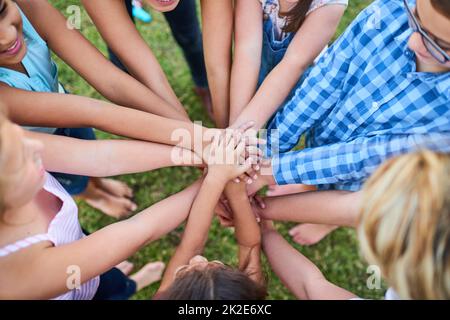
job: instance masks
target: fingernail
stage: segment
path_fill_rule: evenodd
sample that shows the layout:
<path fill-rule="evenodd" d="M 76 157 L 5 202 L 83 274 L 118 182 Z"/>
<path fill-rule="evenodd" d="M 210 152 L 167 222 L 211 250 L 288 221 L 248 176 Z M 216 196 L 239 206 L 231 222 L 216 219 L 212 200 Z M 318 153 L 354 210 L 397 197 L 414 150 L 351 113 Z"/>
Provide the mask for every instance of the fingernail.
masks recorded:
<path fill-rule="evenodd" d="M 260 166 L 258 164 L 255 168 L 255 170 L 258 170 L 256 171 L 260 170 Z"/>
<path fill-rule="evenodd" d="M 247 184 L 252 184 L 253 183 L 252 179 L 248 179 L 247 182 Z"/>

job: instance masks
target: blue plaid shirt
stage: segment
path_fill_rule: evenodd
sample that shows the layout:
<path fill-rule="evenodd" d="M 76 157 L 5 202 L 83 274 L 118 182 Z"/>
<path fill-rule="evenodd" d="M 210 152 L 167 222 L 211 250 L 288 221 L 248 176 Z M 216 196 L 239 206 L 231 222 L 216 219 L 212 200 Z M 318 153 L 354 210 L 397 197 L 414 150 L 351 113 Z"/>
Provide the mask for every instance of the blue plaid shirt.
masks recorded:
<path fill-rule="evenodd" d="M 438 74 L 416 72 L 415 54 L 406 46 L 412 31 L 408 26 L 407 16 L 402 0 L 377 0 L 361 12 L 344 33 L 309 72 L 307 78 L 296 91 L 294 97 L 281 108 L 269 125 L 267 154 L 273 157 L 272 163 L 275 180 L 280 184 L 300 183 L 317 186 L 321 189 L 359 190 L 370 174 L 386 159 L 416 149 L 423 144 L 436 146 L 436 150 L 446 150 L 449 146 L 442 143 L 446 137 L 450 137 L 450 72 Z M 299 151 L 291 151 L 304 133 L 308 134 L 306 140 L 307 149 Z"/>

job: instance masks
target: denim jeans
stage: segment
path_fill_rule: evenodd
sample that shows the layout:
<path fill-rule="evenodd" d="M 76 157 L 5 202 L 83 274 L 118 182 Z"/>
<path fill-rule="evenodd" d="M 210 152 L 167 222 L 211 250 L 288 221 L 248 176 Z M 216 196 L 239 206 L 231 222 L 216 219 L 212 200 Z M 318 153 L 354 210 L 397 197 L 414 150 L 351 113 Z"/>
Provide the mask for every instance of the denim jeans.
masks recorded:
<path fill-rule="evenodd" d="M 195 0 L 182 0 L 173 11 L 164 13 L 165 18 L 169 25 L 175 39 L 182 49 L 183 53 L 188 64 L 196 87 L 207 88 L 208 86 L 206 70 L 204 59 L 202 36 L 198 19 Z M 117 56 L 108 48 L 110 59 L 115 65 L 126 72 L 128 72 Z M 124 0 L 126 4 L 127 10 L 130 17 L 134 23 L 134 19 L 132 16 L 132 0 Z"/>

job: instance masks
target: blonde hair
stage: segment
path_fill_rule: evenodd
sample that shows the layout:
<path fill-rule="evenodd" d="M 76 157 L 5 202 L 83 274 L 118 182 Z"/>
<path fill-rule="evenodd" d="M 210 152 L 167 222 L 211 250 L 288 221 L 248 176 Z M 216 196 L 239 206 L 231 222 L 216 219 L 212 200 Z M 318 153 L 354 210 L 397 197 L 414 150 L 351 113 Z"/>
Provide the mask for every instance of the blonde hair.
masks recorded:
<path fill-rule="evenodd" d="M 363 188 L 362 210 L 359 223 L 358 234 L 363 254 L 370 263 L 380 267 L 384 277 L 402 299 L 450 299 L 450 258 L 449 254 L 450 234 L 450 156 L 429 151 L 421 151 L 389 160 L 376 171 Z"/>

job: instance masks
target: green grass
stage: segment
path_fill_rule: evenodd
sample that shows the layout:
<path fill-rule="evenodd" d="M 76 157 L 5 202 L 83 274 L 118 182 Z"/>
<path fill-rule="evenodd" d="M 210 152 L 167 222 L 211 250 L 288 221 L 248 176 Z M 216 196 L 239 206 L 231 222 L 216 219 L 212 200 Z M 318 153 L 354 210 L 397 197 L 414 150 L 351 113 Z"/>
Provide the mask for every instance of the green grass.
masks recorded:
<path fill-rule="evenodd" d="M 367 266 L 360 257 L 354 230 L 340 229 L 315 246 L 308 248 L 295 247 L 317 264 L 329 280 L 363 297 L 377 299 L 383 295 L 384 290 L 369 290 L 366 286 Z M 200 120 L 210 125 L 197 97 L 192 92 L 193 85 L 188 68 L 181 51 L 172 38 L 169 28 L 161 14 L 153 11 L 154 20 L 150 25 L 139 24 L 138 29 L 154 51 L 177 95 L 188 109 L 191 119 Z M 187 168 L 171 168 L 153 171 L 149 173 L 118 177 L 129 184 L 135 191 L 135 199 L 141 210 L 183 189 L 198 177 L 198 170 Z M 232 231 L 220 227 L 218 223 L 214 221 L 204 255 L 211 259 L 219 259 L 231 265 L 236 265 L 236 248 Z M 179 240 L 182 229 L 180 228 L 161 240 L 151 244 L 138 252 L 130 259 L 138 269 L 149 261 L 160 260 L 168 262 Z M 72 93 L 101 99 L 99 94 L 68 67 L 56 58 L 60 69 L 60 80 Z M 80 203 L 81 223 L 90 233 L 115 221 L 90 208 L 84 203 Z M 269 275 L 269 299 L 295 299 L 270 270 L 265 262 L 265 267 Z M 83 10 L 83 15 L 81 32 L 98 48 L 105 54 L 107 48 Z M 367 0 L 352 0 L 338 31 L 339 35 L 358 13 L 371 1 Z M 73 4 L 78 5 L 79 0 L 50 0 L 54 5 L 65 14 L 68 6 Z M 136 294 L 133 299 L 149 299 L 158 287 L 155 285 Z M 287 233 L 292 224 L 277 224 L 278 228 L 282 234 L 288 238 Z M 111 138 L 108 134 L 98 132 L 98 138 Z"/>

